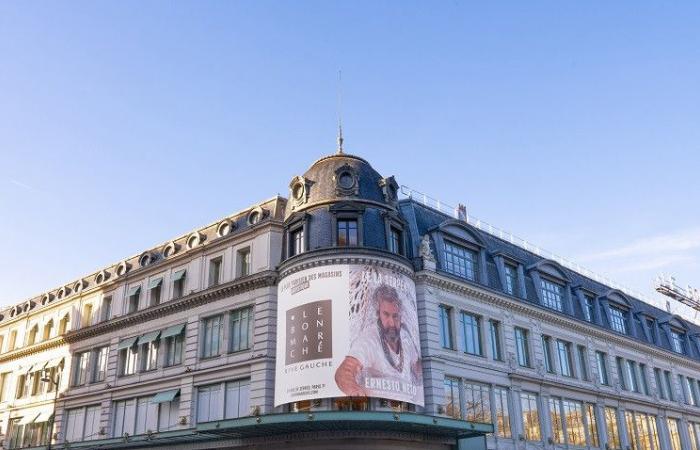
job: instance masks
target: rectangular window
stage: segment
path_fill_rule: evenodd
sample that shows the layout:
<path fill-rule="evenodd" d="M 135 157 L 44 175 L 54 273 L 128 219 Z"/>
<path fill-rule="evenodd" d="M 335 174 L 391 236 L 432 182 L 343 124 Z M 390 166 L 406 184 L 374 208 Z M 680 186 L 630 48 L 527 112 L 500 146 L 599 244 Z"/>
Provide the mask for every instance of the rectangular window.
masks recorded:
<path fill-rule="evenodd" d="M 504 268 L 505 276 L 505 292 L 511 295 L 516 295 L 516 293 L 518 286 L 517 269 L 513 266 L 509 264 L 505 264 Z"/>
<path fill-rule="evenodd" d="M 668 394 L 668 399 L 671 401 L 675 401 L 675 397 L 673 387 L 671 373 L 670 371 L 664 371 L 664 375 L 666 390 Z"/>
<path fill-rule="evenodd" d="M 205 318 L 202 325 L 202 357 L 206 358 L 216 356 L 220 354 L 223 337 L 223 316 L 221 315 Z"/>
<path fill-rule="evenodd" d="M 107 364 L 108 346 L 104 346 L 97 349 L 93 351 L 93 358 L 92 377 L 91 382 L 97 382 L 104 381 L 106 376 Z"/>
<path fill-rule="evenodd" d="M 153 306 L 157 305 L 161 303 L 161 297 L 162 277 L 151 281 L 149 284 L 150 297 L 149 302 L 149 306 Z"/>
<path fill-rule="evenodd" d="M 92 324 L 92 320 L 93 308 L 91 304 L 84 304 L 83 307 L 81 317 L 81 327 L 88 327 Z"/>
<path fill-rule="evenodd" d="M 182 270 L 177 271 L 173 274 L 172 278 L 173 286 L 173 299 L 175 299 L 183 297 L 185 293 L 186 270 L 182 269 Z"/>
<path fill-rule="evenodd" d="M 675 330 L 671 330 L 670 336 L 671 346 L 673 351 L 681 354 L 685 354 L 685 335 Z"/>
<path fill-rule="evenodd" d="M 481 356 L 482 354 L 480 318 L 474 315 L 462 311 L 460 315 L 460 320 L 463 332 L 462 337 L 464 351 L 469 354 Z"/>
<path fill-rule="evenodd" d="M 208 287 L 216 286 L 216 285 L 220 284 L 221 273 L 222 263 L 222 257 L 218 257 L 213 259 L 209 263 L 209 268 Z"/>
<path fill-rule="evenodd" d="M 496 432 L 497 436 L 505 438 L 511 438 L 512 436 L 510 420 L 510 414 L 508 390 L 506 388 L 496 387 L 493 389 L 494 393 L 494 400 L 495 404 L 494 407 Z"/>
<path fill-rule="evenodd" d="M 7 399 L 6 394 L 6 390 L 9 383 L 8 381 L 10 376 L 11 372 L 6 372 L 4 373 L 0 373 L 0 402 L 6 401 Z"/>
<path fill-rule="evenodd" d="M 566 439 L 568 444 L 570 445 L 582 447 L 586 445 L 586 437 L 583 414 L 583 405 L 580 401 L 564 400 L 562 402 L 564 420 L 566 425 Z"/>
<path fill-rule="evenodd" d="M 521 392 L 520 396 L 524 436 L 527 441 L 541 441 L 541 430 L 540 426 L 537 394 L 525 392 Z"/>
<path fill-rule="evenodd" d="M 353 219 L 341 219 L 337 221 L 337 246 L 358 246 L 358 224 L 357 220 Z"/>
<path fill-rule="evenodd" d="M 231 318 L 230 351 L 237 351 L 246 350 L 252 347 L 254 318 L 253 320 L 253 306 L 238 309 L 231 311 Z"/>
<path fill-rule="evenodd" d="M 563 292 L 564 286 L 546 279 L 541 279 L 542 295 L 542 302 L 543 306 L 559 311 L 563 311 Z"/>
<path fill-rule="evenodd" d="M 688 432 L 691 448 L 691 450 L 698 450 L 699 447 L 698 442 L 698 438 L 700 435 L 700 424 L 692 422 L 688 422 L 687 427 L 688 425 Z"/>
<path fill-rule="evenodd" d="M 530 362 L 529 350 L 528 343 L 528 332 L 526 329 L 515 327 L 514 332 L 515 332 L 516 348 L 517 358 L 518 364 L 522 367 L 531 367 Z"/>
<path fill-rule="evenodd" d="M 573 370 L 573 362 L 571 346 L 570 342 L 563 341 L 558 339 L 557 342 L 557 351 L 558 355 L 560 372 L 563 376 L 570 377 L 574 377 Z"/>
<path fill-rule="evenodd" d="M 671 450 L 682 450 L 681 441 L 679 431 L 679 420 L 674 418 L 667 418 L 667 423 L 671 445 Z"/>
<path fill-rule="evenodd" d="M 237 251 L 237 262 L 238 270 L 237 275 L 240 277 L 250 275 L 251 271 L 251 255 L 250 246 L 243 249 Z"/>
<path fill-rule="evenodd" d="M 627 429 L 630 441 L 630 447 L 636 450 L 660 450 L 659 443 L 659 438 L 656 425 L 657 419 L 654 415 L 631 411 L 626 411 L 625 416 L 626 417 Z"/>
<path fill-rule="evenodd" d="M 502 349 L 500 337 L 500 322 L 492 319 L 489 322 L 489 334 L 491 353 L 493 360 L 503 361 L 502 353 Z"/>
<path fill-rule="evenodd" d="M 588 365 L 588 355 L 586 347 L 582 345 L 578 345 L 577 347 L 578 359 L 577 357 L 578 364 L 577 368 L 578 370 L 578 374 L 579 378 L 585 381 L 589 381 L 590 379 Z"/>
<path fill-rule="evenodd" d="M 304 230 L 302 226 L 290 233 L 290 251 L 289 257 L 294 256 L 302 253 L 305 251 L 304 247 Z"/>
<path fill-rule="evenodd" d="M 455 418 L 460 419 L 461 415 L 459 381 L 458 379 L 446 376 L 444 380 L 444 399 L 443 403 L 446 415 Z"/>
<path fill-rule="evenodd" d="M 621 442 L 619 433 L 618 428 L 618 424 L 617 409 L 613 407 L 606 406 L 604 409 L 605 415 L 605 423 L 607 434 L 607 442 L 609 450 L 621 450 Z"/>
<path fill-rule="evenodd" d="M 626 364 L 627 374 L 627 378 L 629 382 L 629 389 L 634 392 L 640 392 L 638 379 L 637 376 L 637 367 L 636 362 L 627 359 Z"/>
<path fill-rule="evenodd" d="M 641 388 L 641 392 L 645 394 L 646 395 L 651 395 L 650 392 L 646 372 L 647 372 L 645 364 L 640 363 L 638 367 L 639 371 L 639 379 Z"/>
<path fill-rule="evenodd" d="M 616 361 L 618 380 L 621 389 L 624 390 L 628 390 L 627 384 L 625 378 L 624 360 L 620 357 L 616 357 Z"/>
<path fill-rule="evenodd" d="M 477 272 L 477 256 L 476 252 L 469 250 L 464 247 L 446 241 L 444 242 L 445 264 L 445 270 L 450 273 L 470 280 L 475 281 Z"/>
<path fill-rule="evenodd" d="M 608 386 L 609 384 L 608 372 L 607 363 L 607 354 L 600 351 L 596 351 L 597 372 L 598 378 L 598 382 L 602 385 Z"/>
<path fill-rule="evenodd" d="M 162 337 L 165 347 L 165 367 L 181 364 L 185 337 L 185 324 L 180 324 L 164 330 Z"/>
<path fill-rule="evenodd" d="M 611 328 L 615 331 L 623 334 L 627 334 L 627 325 L 626 312 L 619 308 L 614 306 L 609 306 L 610 316 L 610 324 Z"/>
<path fill-rule="evenodd" d="M 250 379 L 244 379 L 242 380 L 230 381 L 225 384 L 225 404 L 224 419 L 230 419 L 248 416 L 250 412 Z"/>
<path fill-rule="evenodd" d="M 130 288 L 128 294 L 128 298 L 127 313 L 132 313 L 138 310 L 139 306 L 140 296 L 140 286 Z"/>
<path fill-rule="evenodd" d="M 112 437 L 122 437 L 126 433 L 133 436 L 135 433 L 136 411 L 136 399 L 128 399 L 114 402 L 114 415 L 112 433 Z"/>
<path fill-rule="evenodd" d="M 139 344 L 141 354 L 140 358 L 141 364 L 141 371 L 149 371 L 157 369 L 158 354 L 159 342 L 156 338 L 143 343 Z"/>
<path fill-rule="evenodd" d="M 20 423 L 22 418 L 17 418 L 15 419 L 10 419 L 9 426 L 9 433 L 8 433 L 10 437 L 9 442 L 9 448 L 18 448 L 22 446 L 22 440 L 24 433 L 24 425 Z"/>
<path fill-rule="evenodd" d="M 138 349 L 136 342 L 136 338 L 130 338 L 122 341 L 118 347 L 119 351 L 118 357 L 119 361 L 119 376 L 125 376 L 135 374 L 137 369 Z"/>
<path fill-rule="evenodd" d="M 66 420 L 64 430 L 64 437 L 66 442 L 78 442 L 83 441 L 85 420 L 85 408 L 76 408 L 74 409 L 70 409 L 66 411 Z"/>
<path fill-rule="evenodd" d="M 444 305 L 439 305 L 440 321 L 440 333 L 441 343 L 443 348 L 453 349 L 452 334 L 452 327 L 451 316 L 452 308 L 448 307 Z"/>
<path fill-rule="evenodd" d="M 543 355 L 543 360 L 544 366 L 546 371 L 550 373 L 555 373 L 551 347 L 551 337 L 546 335 L 541 336 Z"/>
<path fill-rule="evenodd" d="M 686 395 L 686 402 L 693 406 L 698 406 L 698 401 L 696 389 L 696 384 L 694 379 L 689 377 L 685 377 L 685 386 L 687 394 Z"/>
<path fill-rule="evenodd" d="M 223 418 L 223 405 L 222 384 L 217 384 L 213 385 L 199 387 L 197 393 L 197 421 L 198 423 L 224 419 Z"/>
<path fill-rule="evenodd" d="M 560 399 L 556 397 L 551 397 L 549 400 L 549 410 L 551 429 L 552 435 L 551 437 L 554 442 L 558 444 L 565 444 L 564 431 L 563 427 L 562 416 L 560 406 Z"/>
<path fill-rule="evenodd" d="M 464 383 L 465 407 L 465 419 L 468 421 L 487 423 L 492 423 L 491 417 L 490 396 L 489 386 L 473 383 Z"/>
<path fill-rule="evenodd" d="M 646 319 L 646 323 L 649 333 L 650 342 L 653 343 L 658 343 L 656 327 L 656 323 L 654 319 Z"/>
<path fill-rule="evenodd" d="M 402 247 L 402 234 L 400 230 L 394 227 L 390 227 L 389 244 L 389 251 L 399 255 L 403 254 Z"/>
<path fill-rule="evenodd" d="M 158 427 L 158 404 L 151 402 L 152 397 L 141 397 L 136 400 L 136 411 L 135 434 L 144 434 L 150 431 L 157 431 Z"/>
<path fill-rule="evenodd" d="M 101 321 L 106 321 L 110 319 L 111 318 L 112 310 L 112 296 L 107 296 L 103 298 L 101 308 L 100 315 L 101 313 Z"/>
<path fill-rule="evenodd" d="M 81 386 L 86 383 L 87 379 L 89 364 L 90 351 L 87 351 L 78 353 L 74 356 L 74 362 L 72 380 L 72 386 Z"/>
<path fill-rule="evenodd" d="M 584 303 L 584 316 L 586 321 L 593 322 L 595 319 L 595 300 L 592 296 L 584 295 L 585 300 Z"/>
<path fill-rule="evenodd" d="M 624 412 L 625 419 L 627 432 L 629 443 L 630 450 L 640 450 L 637 436 L 633 413 L 628 410 Z"/>
<path fill-rule="evenodd" d="M 655 382 L 660 399 L 666 400 L 668 398 L 661 372 L 660 368 L 654 368 L 654 376 Z"/>
<path fill-rule="evenodd" d="M 594 404 L 586 403 L 586 417 L 588 436 L 588 445 L 596 448 L 600 446 L 599 439 L 597 424 L 597 419 L 595 409 L 596 408 Z"/>
<path fill-rule="evenodd" d="M 23 374 L 21 374 L 16 376 L 16 392 L 15 397 L 16 399 L 20 399 L 24 397 L 27 392 L 26 393 L 25 384 L 27 375 Z"/>

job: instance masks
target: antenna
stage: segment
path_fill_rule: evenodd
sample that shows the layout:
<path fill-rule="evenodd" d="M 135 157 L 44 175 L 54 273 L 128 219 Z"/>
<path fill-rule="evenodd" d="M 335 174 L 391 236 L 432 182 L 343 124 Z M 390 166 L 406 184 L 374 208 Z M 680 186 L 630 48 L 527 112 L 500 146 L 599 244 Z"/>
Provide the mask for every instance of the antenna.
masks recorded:
<path fill-rule="evenodd" d="M 339 68 L 338 73 L 338 84 L 337 105 L 338 123 L 337 150 L 337 154 L 343 154 L 343 143 L 344 141 L 342 131 L 342 72 Z"/>

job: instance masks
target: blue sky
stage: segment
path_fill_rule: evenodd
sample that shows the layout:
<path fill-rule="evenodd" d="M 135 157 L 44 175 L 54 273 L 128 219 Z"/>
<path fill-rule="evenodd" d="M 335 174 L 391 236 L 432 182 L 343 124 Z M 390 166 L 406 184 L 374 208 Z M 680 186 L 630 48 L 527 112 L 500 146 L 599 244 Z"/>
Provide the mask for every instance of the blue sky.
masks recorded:
<path fill-rule="evenodd" d="M 338 68 L 343 71 L 342 106 L 347 151 L 366 157 L 382 173 L 450 204 L 465 203 L 470 213 L 648 294 L 657 272 L 675 273 L 680 283 L 700 285 L 700 176 L 700 89 L 700 4 L 696 2 L 259 2 L 14 2 L 0 2 L 0 233 L 3 237 L 0 304 L 9 304 L 36 295 L 278 193 L 286 196 L 289 179 L 335 148 Z"/>

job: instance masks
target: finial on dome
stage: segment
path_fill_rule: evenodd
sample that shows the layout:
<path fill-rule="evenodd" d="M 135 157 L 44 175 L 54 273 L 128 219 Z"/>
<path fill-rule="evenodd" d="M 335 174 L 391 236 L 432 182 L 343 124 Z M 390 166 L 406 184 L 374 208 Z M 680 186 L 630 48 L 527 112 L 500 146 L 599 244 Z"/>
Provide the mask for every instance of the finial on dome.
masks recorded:
<path fill-rule="evenodd" d="M 344 141 L 342 133 L 342 125 L 339 120 L 338 129 L 337 145 L 338 144 L 337 150 L 337 154 L 342 154 L 344 153 L 343 148 L 343 143 Z"/>

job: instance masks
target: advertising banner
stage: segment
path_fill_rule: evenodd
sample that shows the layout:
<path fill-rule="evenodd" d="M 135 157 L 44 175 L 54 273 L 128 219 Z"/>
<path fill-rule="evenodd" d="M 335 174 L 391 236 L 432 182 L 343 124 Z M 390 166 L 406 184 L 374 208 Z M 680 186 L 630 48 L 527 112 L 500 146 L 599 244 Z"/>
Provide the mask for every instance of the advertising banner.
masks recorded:
<path fill-rule="evenodd" d="M 278 287 L 278 311 L 275 406 L 298 401 L 335 397 L 374 397 L 407 402 L 423 406 L 424 398 L 415 286 L 410 278 L 396 271 L 370 265 L 330 265 L 295 272 L 281 280 Z"/>

